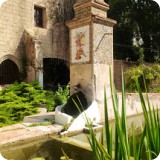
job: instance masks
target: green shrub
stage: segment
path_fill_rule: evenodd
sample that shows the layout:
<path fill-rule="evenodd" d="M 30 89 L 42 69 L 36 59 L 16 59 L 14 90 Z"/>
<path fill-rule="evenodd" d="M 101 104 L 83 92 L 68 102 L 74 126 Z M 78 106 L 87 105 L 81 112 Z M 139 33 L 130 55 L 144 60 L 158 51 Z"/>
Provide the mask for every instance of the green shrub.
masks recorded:
<path fill-rule="evenodd" d="M 46 104 L 47 111 L 53 111 L 56 106 L 61 104 L 66 103 L 67 100 L 69 95 L 69 86 L 68 86 L 63 89 L 59 86 L 58 90 L 54 93 L 50 91 L 42 90 L 40 85 L 38 82 L 24 83 L 26 82 L 18 83 L 16 82 L 7 87 L 0 91 L 0 127 L 16 123 L 22 121 L 24 117 L 30 115 L 38 113 L 38 108 L 39 108 L 41 104 Z"/>
<path fill-rule="evenodd" d="M 69 85 L 67 85 L 64 89 L 60 86 L 59 85 L 58 89 L 54 94 L 54 101 L 56 106 L 66 103 L 68 98 L 69 98 L 69 92 L 70 94 L 69 89 Z"/>
<path fill-rule="evenodd" d="M 20 101 L 15 101 L 13 102 L 8 102 L 1 104 L 0 105 L 0 111 L 1 109 L 0 115 L 1 119 L 0 117 L 0 127 L 7 125 L 15 124 L 16 123 L 22 121 L 24 117 L 30 115 L 38 113 L 38 108 L 37 108 L 33 106 L 29 103 L 24 103 Z"/>
<path fill-rule="evenodd" d="M 149 66 L 142 64 L 138 65 L 140 66 L 130 68 L 130 69 L 125 72 L 126 80 L 127 81 L 126 86 L 127 91 L 132 92 L 137 92 L 136 81 L 137 79 L 143 92 L 145 91 L 144 80 L 146 81 L 147 91 L 150 92 L 160 92 L 160 65 L 158 64 L 154 64 Z"/>

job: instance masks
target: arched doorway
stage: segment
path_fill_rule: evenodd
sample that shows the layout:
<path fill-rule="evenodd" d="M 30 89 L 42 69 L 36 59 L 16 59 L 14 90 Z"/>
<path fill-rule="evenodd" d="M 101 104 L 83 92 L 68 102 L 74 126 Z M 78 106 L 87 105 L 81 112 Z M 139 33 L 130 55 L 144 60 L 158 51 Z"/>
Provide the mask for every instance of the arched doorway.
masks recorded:
<path fill-rule="evenodd" d="M 58 85 L 65 86 L 69 83 L 70 78 L 70 74 L 69 69 L 67 65 L 68 61 L 62 60 L 63 59 L 51 58 L 44 58 L 43 61 L 43 83 L 44 89 L 51 90 L 56 90 L 58 87 Z"/>
<path fill-rule="evenodd" d="M 4 60 L 0 65 L 0 83 L 1 85 L 6 84 L 10 84 L 14 83 L 14 82 L 19 80 L 19 70 L 17 66 L 12 60 L 8 59 L 6 60 Z"/>

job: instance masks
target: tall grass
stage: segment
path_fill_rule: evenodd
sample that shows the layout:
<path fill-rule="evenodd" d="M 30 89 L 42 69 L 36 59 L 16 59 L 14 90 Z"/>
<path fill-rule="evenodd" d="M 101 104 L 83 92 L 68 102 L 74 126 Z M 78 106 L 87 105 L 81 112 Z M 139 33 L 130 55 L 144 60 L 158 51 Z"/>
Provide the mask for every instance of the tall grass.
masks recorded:
<path fill-rule="evenodd" d="M 132 128 L 131 137 L 128 133 L 127 123 L 126 104 L 126 94 L 124 78 L 122 73 L 122 99 L 121 114 L 119 114 L 119 102 L 116 90 L 112 82 L 113 82 L 111 74 L 111 69 L 110 72 L 110 85 L 112 102 L 112 106 L 114 111 L 115 121 L 115 132 L 114 134 L 115 136 L 113 141 L 113 133 L 111 125 L 110 127 L 109 119 L 108 106 L 106 90 L 104 88 L 104 106 L 105 122 L 104 127 L 105 133 L 102 137 L 101 141 L 97 140 L 91 123 L 85 114 L 83 115 L 87 125 L 90 131 L 90 135 L 88 139 L 93 152 L 94 158 L 96 160 L 132 160 L 130 159 L 139 160 L 151 160 L 157 157 L 160 152 L 160 120 L 158 106 L 155 108 L 151 105 L 147 91 L 145 81 L 144 82 L 146 93 L 146 101 L 143 96 L 142 91 L 137 79 L 136 84 L 143 112 L 143 116 L 145 123 L 143 126 L 141 123 L 141 134 L 137 136 L 135 128 Z M 73 100 L 78 109 L 80 113 L 82 112 L 79 107 L 74 100 Z M 104 144 L 104 136 L 106 140 L 106 144 Z M 69 158 L 63 153 L 66 159 Z M 138 136 L 138 141 L 136 140 Z"/>
<path fill-rule="evenodd" d="M 147 102 L 145 102 L 140 86 L 137 80 L 136 83 L 140 99 L 141 104 L 143 111 L 144 118 L 145 120 L 145 127 L 144 131 L 145 133 L 145 137 L 144 142 L 145 140 L 145 146 L 147 150 L 147 158 L 150 160 L 156 157 L 157 157 L 160 152 L 160 121 L 158 107 L 157 105 L 155 109 L 153 105 L 152 107 L 151 105 L 147 91 L 147 89 L 145 81 L 144 80 L 145 88 L 146 92 Z M 148 108 L 148 113 L 147 111 Z"/>
<path fill-rule="evenodd" d="M 145 125 L 142 127 L 142 131 L 140 136 L 139 134 L 139 140 L 140 138 L 138 145 L 136 140 L 137 138 L 136 131 L 133 127 L 132 132 L 132 136 L 129 136 L 128 132 L 126 116 L 126 95 L 124 78 L 122 75 L 122 101 L 121 116 L 119 113 L 119 106 L 117 93 L 112 81 L 111 70 L 110 73 L 110 83 L 112 102 L 114 112 L 115 120 L 115 142 L 113 142 L 113 134 L 112 129 L 109 122 L 108 106 L 107 101 L 106 91 L 104 89 L 104 102 L 105 124 L 105 129 L 106 147 L 104 147 L 103 143 L 97 140 L 95 134 L 91 125 L 88 125 L 88 126 L 90 130 L 90 136 L 89 140 L 93 153 L 95 160 L 109 160 L 113 159 L 118 160 L 130 160 L 131 158 L 131 152 L 135 160 L 143 159 L 147 160 L 151 160 L 157 156 L 160 152 L 160 121 L 158 113 L 158 106 L 156 106 L 156 108 L 151 107 L 151 106 L 147 92 L 146 93 L 147 100 L 146 102 L 144 98 L 139 84 L 137 80 L 136 82 L 137 88 L 141 104 L 143 111 L 143 116 L 145 121 Z"/>

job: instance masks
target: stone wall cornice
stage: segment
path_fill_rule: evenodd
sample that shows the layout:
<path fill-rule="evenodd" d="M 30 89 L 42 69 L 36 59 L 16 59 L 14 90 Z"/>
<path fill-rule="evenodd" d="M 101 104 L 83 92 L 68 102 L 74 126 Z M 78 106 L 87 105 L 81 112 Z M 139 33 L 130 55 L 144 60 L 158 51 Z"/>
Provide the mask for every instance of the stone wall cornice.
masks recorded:
<path fill-rule="evenodd" d="M 66 25 L 70 28 L 75 28 L 75 27 L 89 24 L 92 22 L 92 16 L 87 16 L 89 17 L 85 17 L 77 20 L 75 17 L 73 20 L 72 20 L 66 23 Z"/>
<path fill-rule="evenodd" d="M 104 11 L 108 11 L 109 9 L 109 5 L 106 3 L 99 2 L 95 1 L 97 2 L 93 1 L 86 1 L 88 2 L 83 3 L 85 2 L 80 2 L 75 4 L 74 6 L 74 10 L 76 10 L 80 8 L 93 7 L 100 9 Z"/>
<path fill-rule="evenodd" d="M 96 16 L 92 16 L 94 17 L 92 18 L 94 23 L 97 23 L 107 25 L 112 27 L 118 23 L 114 20 L 109 18 L 104 18 Z"/>
<path fill-rule="evenodd" d="M 112 27 L 116 24 L 118 23 L 114 20 L 109 18 L 104 18 L 96 16 L 90 15 L 92 16 L 85 17 L 77 20 L 75 17 L 73 20 L 72 20 L 66 23 L 66 25 L 70 28 L 74 28 L 78 26 L 87 25 L 85 24 L 90 24 L 91 22 L 96 23 L 107 25 Z"/>

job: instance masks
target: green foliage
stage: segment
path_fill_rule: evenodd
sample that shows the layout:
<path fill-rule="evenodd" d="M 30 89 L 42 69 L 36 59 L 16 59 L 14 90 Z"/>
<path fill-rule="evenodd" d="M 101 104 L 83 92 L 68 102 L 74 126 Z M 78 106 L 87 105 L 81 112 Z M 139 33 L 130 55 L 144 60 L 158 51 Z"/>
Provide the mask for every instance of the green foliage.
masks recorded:
<path fill-rule="evenodd" d="M 119 101 L 117 93 L 115 87 L 112 82 L 113 82 L 111 74 L 111 69 L 110 72 L 110 84 L 112 104 L 115 120 L 115 137 L 113 142 L 112 129 L 109 122 L 108 102 L 107 101 L 106 91 L 104 91 L 104 102 L 105 124 L 105 136 L 106 144 L 104 144 L 103 133 L 101 141 L 97 140 L 95 132 L 94 134 L 93 126 L 85 113 L 83 117 L 90 132 L 90 136 L 88 138 L 91 147 L 93 152 L 94 160 L 131 160 L 134 156 L 134 160 L 140 160 L 138 159 L 147 160 L 151 160 L 157 157 L 160 151 L 160 120 L 158 106 L 157 109 L 152 106 L 152 109 L 147 92 L 147 87 L 144 79 L 144 88 L 146 92 L 147 102 L 144 99 L 142 92 L 137 78 L 135 81 L 140 100 L 143 112 L 143 116 L 145 124 L 140 124 L 141 128 L 141 134 L 137 136 L 137 132 L 133 126 L 129 136 L 127 124 L 126 105 L 126 91 L 123 73 L 122 74 L 122 102 L 121 115 L 119 108 Z M 78 104 L 73 100 L 76 106 L 80 113 L 82 113 Z M 63 150 L 64 159 L 69 159 Z"/>
<path fill-rule="evenodd" d="M 124 59 L 124 60 L 128 57 L 133 61 L 137 61 L 139 57 L 134 51 L 133 43 L 133 39 L 134 37 L 137 41 L 139 46 L 143 48 L 144 48 L 144 60 L 148 62 L 154 61 L 156 59 L 153 57 L 158 56 L 160 49 L 160 32 L 159 28 L 160 24 L 160 11 L 159 7 L 157 3 L 151 0 L 105 0 L 105 2 L 109 3 L 110 7 L 110 9 L 108 12 L 108 17 L 111 18 L 115 19 L 117 21 L 117 25 L 115 25 L 114 30 L 114 57 L 118 59 Z"/>
<path fill-rule="evenodd" d="M 41 157 L 37 157 L 32 159 L 30 160 L 45 160 L 45 158 Z"/>
<path fill-rule="evenodd" d="M 145 81 L 144 82 L 146 94 L 147 100 L 147 102 L 145 102 L 144 97 L 143 97 L 141 89 L 139 84 L 137 80 L 136 83 L 140 99 L 142 108 L 143 109 L 143 113 L 145 121 L 145 129 L 144 127 L 145 137 L 144 142 L 146 150 L 149 151 L 146 154 L 147 159 L 150 160 L 151 160 L 157 157 L 160 152 L 160 120 L 158 107 L 152 109 L 153 106 L 151 106 L 148 95 Z M 147 111 L 148 108 L 148 113 Z"/>
<path fill-rule="evenodd" d="M 64 156 L 60 157 L 60 160 L 73 160 L 71 159 L 70 159 L 64 151 L 62 148 L 62 152 Z"/>
<path fill-rule="evenodd" d="M 113 144 L 112 137 L 112 131 L 111 127 L 109 123 L 108 106 L 107 104 L 106 91 L 104 95 L 105 127 L 106 147 L 104 147 L 103 143 L 97 140 L 94 132 L 92 127 L 88 122 L 88 126 L 90 130 L 90 136 L 89 141 L 93 152 L 94 158 L 96 160 L 110 160 L 114 159 L 119 160 L 130 160 L 131 158 L 131 154 L 134 158 L 134 160 L 144 159 L 145 160 L 151 160 L 157 157 L 160 151 L 160 120 L 159 113 L 158 109 L 151 109 L 150 100 L 149 102 L 148 94 L 146 94 L 147 98 L 147 102 L 145 102 L 138 81 L 136 81 L 136 84 L 140 99 L 141 104 L 143 111 L 143 115 L 145 120 L 145 124 L 142 128 L 141 135 L 136 134 L 136 131 L 133 127 L 132 132 L 132 136 L 129 135 L 126 120 L 126 95 L 125 97 L 126 92 L 125 91 L 124 78 L 122 78 L 122 102 L 121 117 L 119 113 L 118 98 L 114 85 L 112 83 L 112 76 L 110 76 L 110 82 L 112 102 L 114 111 L 115 119 L 115 141 Z M 112 154 L 112 150 L 114 147 L 114 155 Z M 146 89 L 145 80 L 144 82 L 145 89 Z M 137 136 L 138 136 L 138 141 L 136 140 Z M 147 109 L 148 107 L 148 111 L 147 113 Z M 114 144 L 114 146 L 111 145 Z"/>
<path fill-rule="evenodd" d="M 137 91 L 136 82 L 137 79 L 143 92 L 145 91 L 144 80 L 146 81 L 147 91 L 150 92 L 160 92 L 160 65 L 158 64 L 148 65 L 140 64 L 139 66 L 128 69 L 125 73 L 127 81 L 126 88 L 127 86 L 127 91 L 131 92 L 135 92 Z"/>
<path fill-rule="evenodd" d="M 144 49 L 140 47 L 135 47 L 134 45 L 133 49 L 136 55 L 137 53 L 139 57 L 138 61 L 140 61 L 138 62 L 142 64 L 144 61 Z"/>
<path fill-rule="evenodd" d="M 54 101 L 56 105 L 56 106 L 66 103 L 68 98 L 69 98 L 69 92 L 70 94 L 69 89 L 69 85 L 67 85 L 64 89 L 60 86 L 59 85 L 58 89 L 54 94 Z"/>
<path fill-rule="evenodd" d="M 18 83 L 16 82 L 7 87 L 0 91 L 0 127 L 16 123 L 22 121 L 24 117 L 30 115 L 38 113 L 38 109 L 42 104 L 46 104 L 46 107 L 48 111 L 53 111 L 56 106 L 62 104 L 66 102 L 69 95 L 69 86 L 68 86 L 63 90 L 59 85 L 59 87 L 58 91 L 54 93 L 50 91 L 42 90 L 40 85 L 38 82 L 24 83 L 26 82 Z"/>
<path fill-rule="evenodd" d="M 24 116 L 26 116 L 38 113 L 38 109 L 30 104 L 31 103 L 23 103 L 20 101 L 16 101 L 14 102 L 8 102 L 1 104 L 0 105 L 0 127 L 7 125 L 9 125 L 19 122 L 23 120 Z"/>
<path fill-rule="evenodd" d="M 52 125 L 56 122 L 55 121 L 47 119 L 44 120 L 46 121 L 33 123 L 30 125 L 28 126 L 30 127 L 41 126 L 45 126 Z"/>

